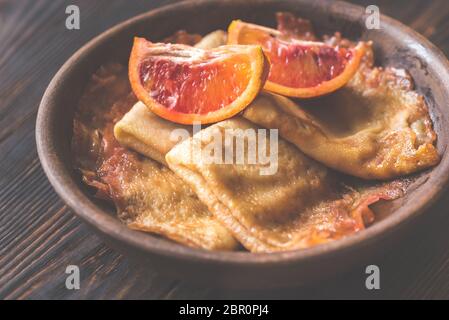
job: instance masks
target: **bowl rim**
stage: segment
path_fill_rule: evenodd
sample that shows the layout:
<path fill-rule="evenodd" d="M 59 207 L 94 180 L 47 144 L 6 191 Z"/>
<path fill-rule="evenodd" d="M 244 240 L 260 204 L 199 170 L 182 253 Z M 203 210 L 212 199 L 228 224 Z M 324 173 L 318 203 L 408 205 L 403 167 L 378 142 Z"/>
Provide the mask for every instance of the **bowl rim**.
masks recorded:
<path fill-rule="evenodd" d="M 48 86 L 40 103 L 36 123 L 36 140 L 38 155 L 43 169 L 53 187 L 57 193 L 78 216 L 98 230 L 114 239 L 146 252 L 162 256 L 193 261 L 232 265 L 269 265 L 291 264 L 310 259 L 318 259 L 326 255 L 336 254 L 367 245 L 389 235 L 402 226 L 423 214 L 441 195 L 445 191 L 449 177 L 449 160 L 445 151 L 439 166 L 442 174 L 437 177 L 429 191 L 424 195 L 417 197 L 405 207 L 400 207 L 389 217 L 360 232 L 341 239 L 307 249 L 282 252 L 253 254 L 245 252 L 208 251 L 190 247 L 156 237 L 150 234 L 135 231 L 128 228 L 115 217 L 93 203 L 91 199 L 81 191 L 66 165 L 57 154 L 51 128 L 51 116 L 56 107 L 54 102 L 55 94 L 64 80 L 66 74 L 71 72 L 79 59 L 89 54 L 97 45 L 118 34 L 129 26 L 158 15 L 175 9 L 180 10 L 192 5 L 212 5 L 220 3 L 220 0 L 190 0 L 168 5 L 137 15 L 114 26 L 95 37 L 79 49 L 66 61 L 53 78 Z M 381 14 L 381 23 L 383 27 L 405 34 L 432 52 L 433 63 L 438 63 L 445 72 L 449 83 L 449 62 L 444 54 L 428 40 L 412 29 L 389 17 Z M 319 1 L 335 10 L 342 12 L 349 11 L 361 12 L 364 7 L 340 1 Z M 240 2 L 269 3 L 276 3 L 272 0 L 240 0 Z M 307 2 L 303 0 L 286 0 L 281 2 L 298 4 Z"/>

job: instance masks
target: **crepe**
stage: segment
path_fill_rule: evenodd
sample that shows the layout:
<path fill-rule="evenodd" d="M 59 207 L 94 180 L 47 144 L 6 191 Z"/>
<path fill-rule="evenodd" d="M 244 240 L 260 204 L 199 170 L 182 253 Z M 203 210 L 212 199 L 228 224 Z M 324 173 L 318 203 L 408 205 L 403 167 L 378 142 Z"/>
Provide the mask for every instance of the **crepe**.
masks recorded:
<path fill-rule="evenodd" d="M 351 190 L 340 187 L 334 174 L 325 167 L 306 156 L 291 144 L 281 139 L 278 141 L 277 150 L 273 150 L 271 137 L 265 140 L 258 140 L 257 150 L 268 155 L 272 151 L 277 153 L 277 171 L 270 175 L 260 175 L 261 168 L 266 166 L 259 163 L 252 164 L 247 160 L 241 164 L 230 164 L 208 161 L 204 161 L 212 153 L 225 156 L 233 146 L 222 141 L 229 129 L 244 132 L 261 129 L 245 119 L 233 118 L 211 126 L 174 147 L 166 156 L 166 160 L 172 170 L 191 186 L 201 200 L 209 209 L 234 235 L 251 252 L 270 252 L 305 248 L 349 235 L 362 229 L 373 220 L 373 214 L 367 206 L 381 199 L 393 199 L 401 195 L 402 187 L 398 185 L 384 185 L 376 187 L 362 187 L 357 190 Z M 241 135 L 246 147 L 250 143 L 251 135 Z"/>
<path fill-rule="evenodd" d="M 150 111 L 142 102 L 138 102 L 133 107 L 115 126 L 114 130 L 114 134 L 119 143 L 163 164 L 166 164 L 165 159 L 166 153 L 181 140 L 188 138 L 192 131 L 192 126 L 185 126 L 171 122 L 161 118 Z M 183 130 L 177 134 L 175 130 Z"/>
<path fill-rule="evenodd" d="M 412 82 L 405 70 L 390 68 L 386 69 L 363 67 L 346 86 L 333 94 L 311 101 L 296 103 L 285 97 L 266 94 L 261 97 L 262 102 L 251 106 L 244 111 L 245 118 L 266 128 L 279 128 L 279 134 L 311 157 L 332 168 L 348 174 L 367 179 L 388 179 L 416 172 L 436 165 L 440 158 L 434 145 L 436 138 L 426 104 L 422 96 L 412 90 Z"/>
<path fill-rule="evenodd" d="M 186 184 L 167 168 L 149 158 L 145 158 L 121 146 L 114 137 L 113 132 L 114 125 L 132 107 L 136 100 L 129 87 L 126 68 L 117 64 L 101 67 L 88 84 L 75 115 L 74 126 L 74 134 L 72 145 L 76 168 L 82 172 L 84 182 L 97 189 L 97 196 L 114 202 L 119 218 L 130 227 L 138 230 L 156 233 L 186 245 L 213 250 L 233 250 L 238 244 L 231 234 L 217 221 Z"/>
<path fill-rule="evenodd" d="M 243 117 L 265 128 L 278 128 L 281 136 L 295 145 L 306 154 L 325 165 L 345 173 L 366 179 L 388 179 L 413 173 L 436 165 L 440 159 L 435 146 L 436 137 L 424 98 L 413 90 L 413 82 L 409 74 L 403 69 L 373 67 L 374 55 L 370 43 L 367 43 L 367 50 L 360 68 L 351 81 L 344 87 L 333 93 L 323 97 L 295 102 L 287 98 L 275 95 L 265 94 L 260 97 L 261 101 L 244 110 Z M 278 28 L 286 38 L 309 39 L 316 39 L 308 21 L 301 20 L 288 13 L 277 13 Z M 344 38 L 337 32 L 332 37 L 324 36 L 323 41 L 329 45 L 345 47 L 354 47 L 354 42 Z"/>
<path fill-rule="evenodd" d="M 210 49 L 218 47 L 226 44 L 227 42 L 227 34 L 225 31 L 221 30 L 216 30 L 204 36 L 199 42 L 194 45 L 197 48 L 206 49 Z"/>
<path fill-rule="evenodd" d="M 107 143 L 103 138 L 104 133 L 111 123 L 118 121 L 131 107 L 137 100 L 130 88 L 126 68 L 119 64 L 115 63 L 111 63 L 101 67 L 94 73 L 89 81 L 74 114 L 72 144 L 73 164 L 74 168 L 80 171 L 84 182 L 89 185 L 95 188 L 97 192 L 96 196 L 100 198 L 108 198 L 108 186 L 97 176 L 97 170 L 103 161 L 112 153 L 116 143 Z"/>
<path fill-rule="evenodd" d="M 212 250 L 231 250 L 236 248 L 237 243 L 230 233 L 208 212 L 207 207 L 202 204 L 187 184 L 183 183 L 174 173 L 167 168 L 151 160 L 140 156 L 123 148 L 119 148 L 116 152 L 103 163 L 99 170 L 99 174 L 104 182 L 108 184 L 111 197 L 117 207 L 119 218 L 127 224 L 132 229 L 160 234 L 168 238 L 186 245 Z"/>

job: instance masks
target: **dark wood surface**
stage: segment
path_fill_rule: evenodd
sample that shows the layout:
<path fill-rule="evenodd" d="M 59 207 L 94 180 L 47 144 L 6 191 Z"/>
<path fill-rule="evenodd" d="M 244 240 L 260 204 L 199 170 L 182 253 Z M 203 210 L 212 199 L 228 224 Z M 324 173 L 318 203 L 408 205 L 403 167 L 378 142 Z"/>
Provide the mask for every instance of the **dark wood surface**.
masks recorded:
<path fill-rule="evenodd" d="M 331 279 L 306 287 L 254 292 L 228 291 L 188 284 L 185 279 L 170 279 L 162 276 L 148 266 L 141 265 L 107 247 L 87 226 L 83 224 L 57 196 L 48 182 L 40 166 L 37 156 L 34 135 L 35 118 L 39 102 L 47 85 L 57 70 L 81 45 L 108 28 L 125 19 L 172 1 L 156 0 L 81 0 L 0 0 L 0 299 L 177 299 L 238 298 L 369 298 L 411 298 L 415 299 L 449 298 L 449 199 L 444 198 L 427 213 L 425 221 L 420 222 L 409 235 L 393 247 L 385 248 L 384 256 L 371 261 L 381 269 L 381 289 L 376 291 L 365 290 L 365 266 L 358 266 Z M 445 0 L 425 1 L 419 0 L 389 1 L 359 0 L 354 2 L 364 5 L 377 4 L 382 12 L 395 18 L 410 26 L 427 37 L 449 56 L 449 3 Z M 70 31 L 65 28 L 65 7 L 70 4 L 77 4 L 81 11 L 81 29 Z M 79 265 L 81 273 L 81 289 L 72 291 L 65 288 L 66 265 Z"/>

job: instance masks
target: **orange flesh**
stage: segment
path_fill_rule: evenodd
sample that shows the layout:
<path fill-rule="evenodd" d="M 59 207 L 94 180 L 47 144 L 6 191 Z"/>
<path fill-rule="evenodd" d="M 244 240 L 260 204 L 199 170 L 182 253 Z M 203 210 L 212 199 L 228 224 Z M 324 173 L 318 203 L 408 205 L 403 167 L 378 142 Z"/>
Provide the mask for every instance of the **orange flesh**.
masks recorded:
<path fill-rule="evenodd" d="M 220 109 L 230 104 L 246 89 L 250 80 L 251 66 L 248 57 L 244 55 L 233 55 L 232 59 L 218 60 L 213 56 L 203 61 L 173 61 L 162 56 L 148 57 L 140 64 L 140 80 L 150 97 L 169 110 L 187 114 L 206 114 Z"/>
<path fill-rule="evenodd" d="M 265 42 L 263 46 L 271 62 L 271 67 L 268 79 L 273 82 L 289 87 L 302 88 L 313 87 L 318 85 L 324 81 L 328 81 L 334 78 L 343 72 L 346 64 L 352 55 L 351 51 L 340 49 L 337 51 L 332 48 L 325 46 L 317 46 L 313 47 L 294 44 L 286 44 L 274 39 Z M 288 68 L 285 68 L 286 64 L 288 64 Z"/>
<path fill-rule="evenodd" d="M 325 81 L 331 80 L 343 72 L 347 63 L 353 56 L 352 51 L 344 48 L 335 48 L 325 45 L 311 44 L 311 41 L 306 45 L 299 43 L 295 43 L 295 41 L 287 42 L 277 38 L 265 32 L 250 30 L 247 32 L 243 32 L 238 42 L 242 44 L 260 44 L 270 61 L 270 70 L 268 80 L 275 83 L 288 87 L 297 88 L 305 88 L 314 87 Z"/>

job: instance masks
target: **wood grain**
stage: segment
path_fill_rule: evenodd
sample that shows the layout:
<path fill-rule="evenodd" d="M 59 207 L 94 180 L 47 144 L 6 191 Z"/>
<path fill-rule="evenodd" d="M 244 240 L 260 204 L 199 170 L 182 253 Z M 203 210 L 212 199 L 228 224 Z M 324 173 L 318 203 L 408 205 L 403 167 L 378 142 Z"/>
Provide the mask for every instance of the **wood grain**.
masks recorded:
<path fill-rule="evenodd" d="M 87 226 L 77 219 L 52 190 L 39 164 L 34 138 L 34 125 L 38 104 L 49 81 L 64 61 L 83 44 L 106 29 L 125 19 L 172 1 L 154 0 L 149 1 L 137 0 L 56 1 L 46 0 L 0 0 L 0 298 L 15 299 L 187 299 L 224 298 L 449 298 L 449 216 L 447 211 L 449 199 L 444 199 L 429 211 L 425 220 L 402 242 L 391 248 L 385 248 L 385 256 L 372 262 L 381 268 L 381 290 L 372 292 L 365 289 L 364 265 L 315 286 L 265 292 L 232 292 L 189 285 L 182 279 L 166 279 L 147 266 L 141 266 L 104 245 Z M 449 5 L 446 0 L 424 1 L 387 1 L 359 0 L 354 2 L 366 6 L 374 3 L 380 7 L 381 12 L 396 18 L 424 35 L 449 55 Z M 65 7 L 70 4 L 79 5 L 81 12 L 81 30 L 68 31 L 65 27 Z M 81 289 L 73 291 L 65 289 L 65 267 L 70 264 L 79 265 L 81 272 Z"/>

